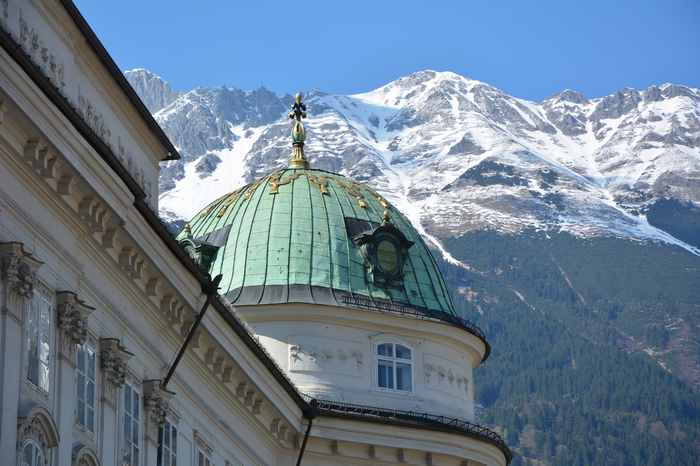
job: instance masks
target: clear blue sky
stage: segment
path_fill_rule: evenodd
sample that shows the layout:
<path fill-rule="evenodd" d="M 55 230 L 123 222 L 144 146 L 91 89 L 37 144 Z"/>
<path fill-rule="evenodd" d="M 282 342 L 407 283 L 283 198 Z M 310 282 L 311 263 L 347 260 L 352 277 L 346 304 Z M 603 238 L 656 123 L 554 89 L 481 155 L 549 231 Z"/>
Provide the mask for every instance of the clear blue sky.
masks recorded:
<path fill-rule="evenodd" d="M 465 0 L 444 1 L 382 0 L 323 1 L 209 0 L 122 0 L 118 1 L 76 0 L 78 6 L 121 68 L 147 67 L 166 79 L 179 91 L 199 86 L 232 86 L 249 89 L 263 85 L 279 93 L 316 87 L 330 93 L 352 93 L 370 90 L 396 78 L 421 69 L 449 70 L 489 83 L 519 97 L 537 100 L 569 87 L 592 97 L 608 94 L 625 86 L 642 87 L 667 81 L 700 87 L 700 0 L 634 1 L 612 0 L 543 1 Z"/>

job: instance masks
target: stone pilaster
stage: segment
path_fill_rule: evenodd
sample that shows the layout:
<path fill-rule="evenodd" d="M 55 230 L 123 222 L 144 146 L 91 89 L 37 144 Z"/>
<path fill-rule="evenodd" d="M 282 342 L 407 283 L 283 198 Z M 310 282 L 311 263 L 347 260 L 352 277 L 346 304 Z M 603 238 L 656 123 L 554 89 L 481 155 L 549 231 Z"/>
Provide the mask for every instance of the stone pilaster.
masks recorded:
<path fill-rule="evenodd" d="M 100 357 L 102 376 L 101 392 L 102 418 L 100 428 L 101 461 L 102 465 L 119 465 L 118 442 L 120 435 L 120 424 L 118 416 L 118 397 L 119 389 L 124 385 L 128 360 L 133 356 L 116 338 L 101 338 L 100 343 Z"/>
<path fill-rule="evenodd" d="M 17 438 L 17 425 L 20 389 L 22 381 L 22 363 L 24 356 L 23 322 L 25 310 L 31 301 L 36 277 L 36 272 L 42 263 L 24 248 L 23 244 L 18 242 L 0 243 L 0 355 L 3 359 L 0 375 L 0 431 L 0 452 L 15 452 Z M 11 465 L 16 459 L 15 455 L 7 455 L 3 458 Z"/>
<path fill-rule="evenodd" d="M 57 369 L 57 403 L 55 411 L 59 426 L 59 431 L 62 438 L 71 438 L 75 419 L 75 404 L 76 400 L 75 385 L 76 352 L 78 344 L 82 344 L 87 340 L 88 318 L 94 309 L 78 298 L 74 292 L 68 291 L 60 291 L 56 293 L 57 305 L 57 321 L 58 333 L 57 344 L 58 348 Z M 62 442 L 58 448 L 58 466 L 72 466 L 72 442 Z"/>
<path fill-rule="evenodd" d="M 159 428 L 164 422 L 169 409 L 169 404 L 174 393 L 164 389 L 161 386 L 161 380 L 158 379 L 144 380 L 142 389 L 144 405 L 145 423 L 145 464 L 155 464 L 157 459 L 158 435 Z"/>

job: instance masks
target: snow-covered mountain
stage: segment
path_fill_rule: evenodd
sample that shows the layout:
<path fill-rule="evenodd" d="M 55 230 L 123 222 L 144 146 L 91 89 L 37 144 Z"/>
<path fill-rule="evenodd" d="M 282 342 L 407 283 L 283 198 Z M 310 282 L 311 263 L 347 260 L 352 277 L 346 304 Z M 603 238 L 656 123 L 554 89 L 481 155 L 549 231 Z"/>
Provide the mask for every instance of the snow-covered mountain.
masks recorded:
<path fill-rule="evenodd" d="M 309 109 L 306 152 L 313 166 L 339 172 L 370 183 L 403 210 L 449 261 L 450 255 L 441 245 L 442 240 L 479 229 L 513 233 L 525 230 L 564 231 L 581 237 L 608 236 L 673 243 L 699 254 L 697 247 L 649 223 L 646 214 L 656 201 L 670 198 L 700 206 L 700 90 L 670 83 L 639 90 L 627 88 L 601 98 L 590 99 L 569 89 L 538 103 L 517 98 L 487 84 L 449 72 L 423 71 L 406 76 L 372 91 L 353 95 L 335 95 L 313 90 L 305 98 Z M 232 88 L 196 89 L 179 95 L 154 115 L 185 157 L 163 168 L 160 202 L 161 213 L 168 218 L 188 218 L 213 199 L 286 164 L 290 151 L 289 124 L 285 116 L 292 97 L 278 96 L 264 88 L 247 92 Z M 138 70 L 125 73 L 146 101 L 165 102 L 165 83 L 146 71 Z"/>
<path fill-rule="evenodd" d="M 158 76 L 148 70 L 140 68 L 128 71 L 125 75 L 130 84 L 136 91 L 148 109 L 153 113 L 168 105 L 178 97 L 178 93 L 174 91 L 168 83 Z"/>

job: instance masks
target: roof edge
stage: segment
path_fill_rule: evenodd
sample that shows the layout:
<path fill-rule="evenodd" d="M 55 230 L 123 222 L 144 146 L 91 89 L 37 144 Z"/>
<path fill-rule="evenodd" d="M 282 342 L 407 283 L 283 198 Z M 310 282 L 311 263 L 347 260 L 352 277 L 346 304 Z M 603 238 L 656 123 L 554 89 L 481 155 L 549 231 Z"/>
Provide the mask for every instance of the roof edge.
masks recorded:
<path fill-rule="evenodd" d="M 158 141 L 165 147 L 167 155 L 160 161 L 179 160 L 181 157 L 178 151 L 160 126 L 156 121 L 128 82 L 123 74 L 97 36 L 80 12 L 72 0 L 60 0 L 61 4 L 85 38 L 88 44 L 102 63 L 107 69 L 117 85 L 124 93 L 127 98 L 137 111 Z"/>
<path fill-rule="evenodd" d="M 396 410 L 313 398 L 304 394 L 318 416 L 341 418 L 419 429 L 424 429 L 462 435 L 493 445 L 502 452 L 508 465 L 513 457 L 512 452 L 500 434 L 484 426 L 461 419 L 419 412 Z"/>

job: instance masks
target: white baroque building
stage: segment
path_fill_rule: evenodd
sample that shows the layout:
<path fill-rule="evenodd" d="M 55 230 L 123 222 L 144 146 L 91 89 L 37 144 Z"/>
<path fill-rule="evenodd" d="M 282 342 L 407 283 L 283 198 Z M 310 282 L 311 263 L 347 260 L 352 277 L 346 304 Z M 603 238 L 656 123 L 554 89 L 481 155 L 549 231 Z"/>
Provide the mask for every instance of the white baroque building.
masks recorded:
<path fill-rule="evenodd" d="M 474 423 L 474 370 L 489 354 L 489 345 L 479 330 L 455 314 L 447 288 L 427 248 L 406 219 L 373 190 L 341 176 L 309 168 L 303 153 L 303 132 L 297 132 L 291 168 L 275 172 L 210 204 L 174 240 L 157 217 L 159 163 L 180 157 L 70 0 L 0 0 L 0 424 L 0 463 L 4 466 L 415 465 L 476 466 L 507 465 L 512 454 L 497 434 Z M 162 381 L 206 300 L 210 305 L 166 388 Z M 218 293 L 213 293 L 211 276 L 222 275 Z"/>

